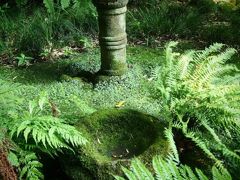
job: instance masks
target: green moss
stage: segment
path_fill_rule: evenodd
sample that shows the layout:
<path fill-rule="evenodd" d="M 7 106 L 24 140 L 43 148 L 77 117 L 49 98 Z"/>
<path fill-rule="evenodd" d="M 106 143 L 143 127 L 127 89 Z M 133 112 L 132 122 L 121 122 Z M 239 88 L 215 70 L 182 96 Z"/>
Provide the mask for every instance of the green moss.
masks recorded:
<path fill-rule="evenodd" d="M 81 179 L 82 175 L 81 171 L 86 172 L 91 175 L 93 179 L 111 179 L 111 173 L 116 174 L 120 174 L 121 170 L 121 165 L 129 165 L 130 159 L 137 156 L 147 164 L 151 164 L 152 155 L 161 154 L 164 156 L 169 152 L 168 144 L 163 135 L 164 125 L 159 123 L 159 120 L 154 117 L 144 114 L 134 110 L 124 109 L 109 109 L 105 110 L 100 110 L 81 120 L 75 125 L 90 141 L 88 145 L 79 151 L 79 156 L 66 157 L 64 162 L 66 173 L 74 179 Z"/>

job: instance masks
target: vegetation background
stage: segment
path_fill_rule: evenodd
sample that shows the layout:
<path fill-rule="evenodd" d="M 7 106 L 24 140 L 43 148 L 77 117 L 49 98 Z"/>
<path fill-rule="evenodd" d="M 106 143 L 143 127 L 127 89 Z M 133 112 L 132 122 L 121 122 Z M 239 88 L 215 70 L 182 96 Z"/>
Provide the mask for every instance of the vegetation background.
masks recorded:
<path fill-rule="evenodd" d="M 0 126 L 1 133 L 0 140 L 0 178 L 11 179 L 41 179 L 66 178 L 64 172 L 53 172 L 53 175 L 46 171 L 49 162 L 60 169 L 58 159 L 64 152 L 72 152 L 79 148 L 85 147 L 87 143 L 92 143 L 92 139 L 82 131 L 73 126 L 76 122 L 98 110 L 112 108 L 134 109 L 158 118 L 160 122 L 166 124 L 165 135 L 171 148 L 168 158 L 154 157 L 151 165 L 152 156 L 147 161 L 143 158 L 141 163 L 137 158 L 133 160 L 130 170 L 124 167 L 122 177 L 115 176 L 116 179 L 162 179 L 238 179 L 238 173 L 240 165 L 240 126 L 239 121 L 240 113 L 239 62 L 240 26 L 240 0 L 129 0 L 127 16 L 128 50 L 129 72 L 121 77 L 112 77 L 110 81 L 97 84 L 92 83 L 93 74 L 100 68 L 98 45 L 98 29 L 97 12 L 90 0 L 45 0 L 41 1 L 31 0 L 2 0 L 0 4 Z M 197 155 L 187 154 L 193 149 L 197 151 Z M 204 163 L 200 162 L 204 156 Z M 196 158 L 188 158 L 196 155 Z M 112 125 L 107 126 L 110 130 Z"/>

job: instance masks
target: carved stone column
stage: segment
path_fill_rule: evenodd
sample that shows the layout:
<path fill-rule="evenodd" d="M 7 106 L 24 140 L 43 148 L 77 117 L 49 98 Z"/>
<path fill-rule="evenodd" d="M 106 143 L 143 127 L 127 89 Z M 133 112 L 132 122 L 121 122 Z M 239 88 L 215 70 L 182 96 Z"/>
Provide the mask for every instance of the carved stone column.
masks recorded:
<path fill-rule="evenodd" d="M 96 7 L 98 12 L 99 30 L 99 40 L 101 51 L 101 68 L 99 72 L 100 75 L 106 75 L 111 76 L 122 75 L 127 70 L 126 55 L 126 46 L 127 42 L 126 27 L 126 22 L 125 15 L 127 10 L 126 6 L 129 0 L 93 0 L 93 2 Z"/>

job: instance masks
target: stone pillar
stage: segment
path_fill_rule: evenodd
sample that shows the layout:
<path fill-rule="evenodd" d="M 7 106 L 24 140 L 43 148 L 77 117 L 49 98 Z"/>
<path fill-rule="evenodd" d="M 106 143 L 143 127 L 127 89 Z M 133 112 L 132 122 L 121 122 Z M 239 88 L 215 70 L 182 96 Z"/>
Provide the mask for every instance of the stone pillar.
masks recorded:
<path fill-rule="evenodd" d="M 124 74 L 127 69 L 126 56 L 126 46 L 127 42 L 126 27 L 126 16 L 127 6 L 128 0 L 93 0 L 93 2 L 96 7 L 98 12 L 99 30 L 99 40 L 101 51 L 101 68 L 99 72 L 99 75 L 115 76 Z"/>

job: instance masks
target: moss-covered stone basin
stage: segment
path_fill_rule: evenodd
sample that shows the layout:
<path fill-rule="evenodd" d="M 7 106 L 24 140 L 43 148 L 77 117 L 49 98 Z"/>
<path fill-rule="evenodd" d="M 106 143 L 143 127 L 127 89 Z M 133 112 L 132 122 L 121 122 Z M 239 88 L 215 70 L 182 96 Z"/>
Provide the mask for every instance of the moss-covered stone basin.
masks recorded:
<path fill-rule="evenodd" d="M 163 133 L 164 125 L 157 118 L 134 110 L 124 109 L 110 109 L 106 110 L 99 110 L 81 120 L 74 126 L 88 138 L 89 144 L 79 150 L 77 155 L 69 155 L 63 158 L 63 164 L 66 174 L 73 179 L 111 179 L 113 174 L 121 174 L 121 165 L 128 165 L 132 157 L 138 157 L 147 164 L 151 164 L 152 157 L 157 154 L 161 154 L 164 156 L 168 153 L 169 147 Z"/>

